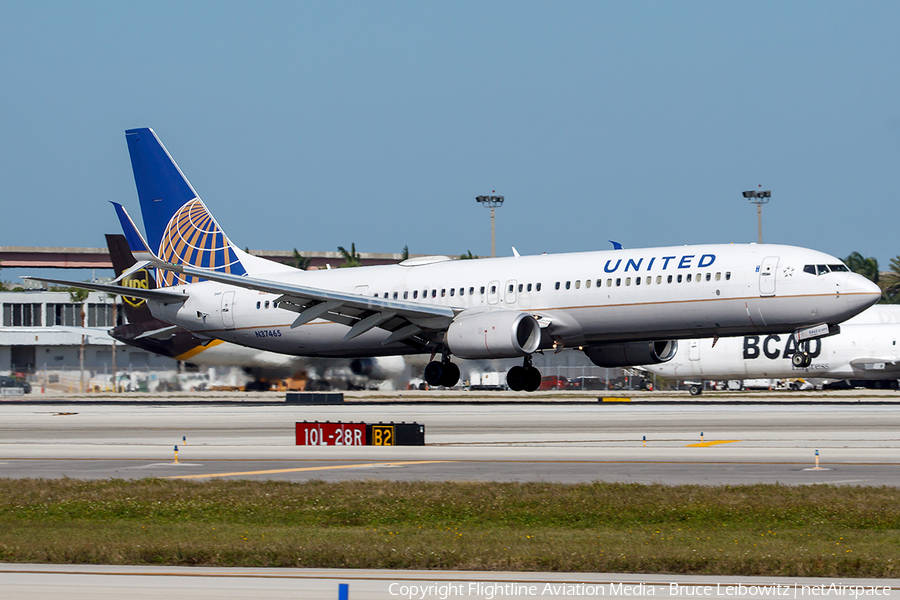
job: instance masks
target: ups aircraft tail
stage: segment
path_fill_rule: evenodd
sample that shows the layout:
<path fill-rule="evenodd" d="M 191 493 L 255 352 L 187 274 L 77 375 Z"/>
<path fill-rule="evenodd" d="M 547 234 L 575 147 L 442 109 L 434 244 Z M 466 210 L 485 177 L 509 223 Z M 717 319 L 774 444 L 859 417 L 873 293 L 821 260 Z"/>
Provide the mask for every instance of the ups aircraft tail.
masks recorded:
<path fill-rule="evenodd" d="M 248 275 L 283 271 L 291 267 L 253 256 L 240 250 L 228 238 L 152 129 L 141 128 L 126 130 L 126 139 L 132 164 L 149 250 L 163 261 L 174 264 L 182 264 L 234 275 Z M 157 281 L 161 288 L 199 281 L 200 277 L 167 271 L 158 271 Z M 129 235 L 129 245 L 137 254 L 140 250 Z"/>
<path fill-rule="evenodd" d="M 198 338 L 188 331 L 152 317 L 144 298 L 132 297 L 122 294 L 124 308 L 128 323 L 112 328 L 109 333 L 112 337 L 127 344 L 161 355 L 180 360 L 188 360 L 206 347 L 211 341 Z M 135 265 L 136 261 L 130 250 L 125 235 L 107 233 L 106 238 L 111 260 L 117 277 L 121 276 Z M 143 268 L 126 275 L 120 279 L 119 285 L 137 290 L 156 290 L 156 283 L 153 275 L 148 268 Z"/>

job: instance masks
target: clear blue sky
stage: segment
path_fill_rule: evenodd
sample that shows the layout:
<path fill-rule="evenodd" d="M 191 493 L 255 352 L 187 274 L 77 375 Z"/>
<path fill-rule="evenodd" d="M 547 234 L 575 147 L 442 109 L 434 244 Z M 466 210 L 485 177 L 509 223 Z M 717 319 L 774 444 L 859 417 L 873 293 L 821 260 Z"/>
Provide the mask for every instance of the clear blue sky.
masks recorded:
<path fill-rule="evenodd" d="M 764 240 L 816 248 L 843 257 L 855 250 L 877 258 L 882 269 L 900 252 L 897 230 L 900 129 L 900 2 L 500 2 L 44 2 L 4 2 L 0 31 L 0 142 L 0 189 L 4 219 L 0 245 L 103 247 L 103 234 L 120 230 L 108 201 L 123 202 L 136 218 L 139 212 L 124 136 L 125 128 L 152 126 L 235 244 L 253 249 L 331 250 L 354 243 L 359 251 L 440 254 L 490 254 L 489 212 L 474 199 L 493 190 L 507 198 L 498 212 L 498 254 L 577 251 L 609 248 L 609 238 L 631 247 L 756 240 L 756 212 L 740 193 L 761 185 L 773 195 L 763 212 Z M 3 280 L 22 273 L 6 269 Z"/>

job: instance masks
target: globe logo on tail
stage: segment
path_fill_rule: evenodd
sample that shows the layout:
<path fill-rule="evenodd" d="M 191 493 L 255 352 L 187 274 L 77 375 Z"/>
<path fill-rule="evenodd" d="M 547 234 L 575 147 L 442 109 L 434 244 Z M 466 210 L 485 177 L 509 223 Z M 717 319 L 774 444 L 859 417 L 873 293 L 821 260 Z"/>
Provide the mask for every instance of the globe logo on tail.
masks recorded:
<path fill-rule="evenodd" d="M 162 260 L 176 264 L 187 264 L 198 267 L 231 274 L 244 275 L 246 271 L 240 262 L 229 241 L 208 210 L 199 198 L 195 198 L 180 207 L 168 223 L 160 244 L 159 256 Z M 164 287 L 198 282 L 203 280 L 200 276 L 182 275 L 169 271 L 162 271 L 158 279 Z"/>

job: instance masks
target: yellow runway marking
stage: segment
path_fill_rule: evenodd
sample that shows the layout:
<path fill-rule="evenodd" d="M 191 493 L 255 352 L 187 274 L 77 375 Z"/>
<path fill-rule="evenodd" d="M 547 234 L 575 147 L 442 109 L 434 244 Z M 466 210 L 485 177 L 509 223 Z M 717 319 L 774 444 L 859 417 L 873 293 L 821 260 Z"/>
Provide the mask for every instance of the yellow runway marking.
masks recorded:
<path fill-rule="evenodd" d="M 310 467 L 283 469 L 265 470 L 260 471 L 189 475 L 161 477 L 161 478 L 178 479 L 192 479 L 222 477 L 272 474 L 339 469 L 371 467 L 388 467 L 412 465 L 429 464 L 454 462 L 458 461 L 408 461 L 406 462 L 369 463 L 346 465 L 340 465 L 316 467 Z"/>
<path fill-rule="evenodd" d="M 711 441 L 687 445 L 686 447 L 707 447 L 715 445 L 722 444 L 739 442 L 742 440 L 722 440 L 720 441 Z"/>

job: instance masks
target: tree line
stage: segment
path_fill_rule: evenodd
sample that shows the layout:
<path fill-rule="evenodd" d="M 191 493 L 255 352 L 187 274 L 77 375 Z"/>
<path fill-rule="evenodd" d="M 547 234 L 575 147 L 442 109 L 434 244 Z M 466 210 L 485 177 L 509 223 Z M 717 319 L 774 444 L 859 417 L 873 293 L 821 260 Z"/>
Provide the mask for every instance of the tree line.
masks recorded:
<path fill-rule="evenodd" d="M 860 253 L 855 251 L 842 260 L 850 270 L 866 277 L 878 285 L 882 291 L 882 298 L 879 303 L 888 304 L 900 304 L 900 255 L 892 258 L 887 271 L 880 272 L 877 259 L 873 257 L 865 257 Z"/>

